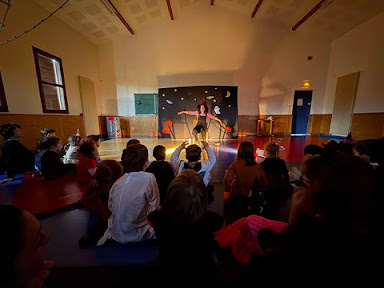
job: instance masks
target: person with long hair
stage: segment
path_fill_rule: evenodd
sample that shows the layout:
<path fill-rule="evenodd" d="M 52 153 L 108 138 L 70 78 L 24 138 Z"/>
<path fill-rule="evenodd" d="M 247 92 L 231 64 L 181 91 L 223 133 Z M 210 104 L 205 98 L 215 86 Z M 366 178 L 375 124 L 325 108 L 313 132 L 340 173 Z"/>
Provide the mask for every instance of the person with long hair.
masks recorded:
<path fill-rule="evenodd" d="M 201 104 L 199 104 L 196 111 L 180 111 L 177 113 L 178 115 L 185 114 L 196 116 L 197 120 L 197 124 L 195 126 L 192 131 L 192 133 L 195 143 L 197 143 L 198 139 L 198 134 L 201 133 L 203 140 L 203 141 L 207 141 L 208 123 L 209 119 L 211 119 L 215 120 L 219 122 L 221 126 L 225 128 L 226 126 L 219 118 L 209 113 L 208 112 L 208 106 Z"/>
<path fill-rule="evenodd" d="M 88 187 L 87 191 L 80 202 L 84 207 L 86 209 L 91 212 L 88 225 L 88 233 L 80 238 L 79 243 L 80 248 L 96 244 L 108 226 L 108 220 L 111 215 L 108 205 L 109 196 L 109 192 L 112 186 L 123 174 L 123 168 L 121 164 L 114 160 L 103 160 L 97 169 L 93 180 Z"/>
<path fill-rule="evenodd" d="M 241 218 L 258 212 L 248 208 L 250 207 L 250 201 L 255 201 L 256 193 L 259 193 L 266 185 L 266 181 L 263 168 L 255 161 L 254 148 L 252 143 L 248 141 L 243 141 L 239 145 L 235 162 L 231 163 L 226 172 L 224 177 L 224 181 L 227 200 L 226 201 L 226 212 L 225 214 L 226 222 L 229 223 Z M 258 186 L 258 190 L 252 191 L 252 186 Z"/>

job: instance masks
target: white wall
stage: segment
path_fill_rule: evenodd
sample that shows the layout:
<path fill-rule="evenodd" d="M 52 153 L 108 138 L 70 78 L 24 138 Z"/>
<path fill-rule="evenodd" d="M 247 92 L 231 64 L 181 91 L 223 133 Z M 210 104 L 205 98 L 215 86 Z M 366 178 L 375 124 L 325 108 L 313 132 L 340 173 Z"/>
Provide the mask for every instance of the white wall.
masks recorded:
<path fill-rule="evenodd" d="M 49 20 L 19 39 L 0 47 L 0 68 L 5 88 L 7 102 L 10 113 L 33 114 L 42 114 L 42 109 L 32 49 L 32 45 L 62 59 L 67 96 L 70 114 L 79 115 L 82 111 L 78 79 L 79 75 L 93 80 L 96 85 L 96 91 L 98 91 L 98 59 L 96 46 L 76 32 L 52 16 Z M 28 29 L 50 14 L 32 1 L 12 1 L 12 5 L 5 23 L 5 27 L 0 34 L 0 43 Z"/>
<path fill-rule="evenodd" d="M 315 35 L 307 36 L 299 32 L 291 33 L 288 27 L 283 28 L 259 21 L 222 7 L 215 7 L 215 9 L 201 9 L 200 3 L 175 20 L 161 23 L 139 31 L 133 36 L 115 39 L 113 45 L 113 52 L 115 60 L 115 68 L 116 86 L 119 115 L 127 116 L 134 115 L 134 93 L 148 93 L 157 92 L 159 87 L 210 85 L 223 85 L 238 86 L 238 105 L 240 115 L 276 114 L 291 114 L 289 107 L 293 101 L 294 90 L 300 90 L 303 80 L 311 80 L 314 91 L 312 113 L 320 113 L 323 109 L 324 90 L 329 56 L 329 42 L 324 42 Z M 315 60 L 307 61 L 309 55 L 313 56 Z"/>
<path fill-rule="evenodd" d="M 384 19 L 384 12 L 383 12 L 340 37 L 332 43 L 326 90 L 326 95 L 324 109 L 324 114 L 332 113 L 337 81 L 338 77 L 355 72 L 360 71 L 360 76 L 355 104 L 354 113 L 365 113 L 384 112 L 383 78 L 384 72 L 384 39 L 383 35 Z"/>

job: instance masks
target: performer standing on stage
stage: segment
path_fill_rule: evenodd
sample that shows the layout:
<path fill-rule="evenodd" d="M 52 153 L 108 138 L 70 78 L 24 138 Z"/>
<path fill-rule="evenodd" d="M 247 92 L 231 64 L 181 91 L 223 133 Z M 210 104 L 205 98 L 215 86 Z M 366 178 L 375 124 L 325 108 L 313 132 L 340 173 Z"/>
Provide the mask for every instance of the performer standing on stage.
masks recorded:
<path fill-rule="evenodd" d="M 197 106 L 197 111 L 182 111 L 178 112 L 178 115 L 185 114 L 191 115 L 195 115 L 197 118 L 197 123 L 192 132 L 193 138 L 194 136 L 195 144 L 198 140 L 198 134 L 201 133 L 204 141 L 207 141 L 208 123 L 208 119 L 212 119 L 218 121 L 222 127 L 226 127 L 224 123 L 218 118 L 212 114 L 208 113 L 208 107 L 202 104 L 201 104 Z"/>

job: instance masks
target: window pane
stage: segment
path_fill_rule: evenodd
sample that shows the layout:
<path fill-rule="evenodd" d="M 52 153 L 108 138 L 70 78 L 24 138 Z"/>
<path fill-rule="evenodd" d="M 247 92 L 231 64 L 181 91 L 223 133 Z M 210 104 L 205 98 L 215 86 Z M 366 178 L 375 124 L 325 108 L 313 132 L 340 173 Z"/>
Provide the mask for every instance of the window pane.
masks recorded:
<path fill-rule="evenodd" d="M 54 62 L 55 70 L 56 84 L 63 85 L 61 71 L 61 66 L 59 61 L 55 60 L 53 60 Z"/>
<path fill-rule="evenodd" d="M 61 59 L 56 56 L 52 55 L 37 48 L 33 46 L 33 51 L 35 59 L 36 68 L 37 76 L 39 83 L 40 97 L 43 104 L 43 113 L 69 113 L 67 105 L 67 102 L 64 84 L 64 75 L 62 71 L 63 68 Z"/>
<path fill-rule="evenodd" d="M 62 85 L 62 79 L 60 71 L 60 64 L 57 60 L 48 58 L 39 54 L 38 57 L 39 64 L 41 76 L 42 81 L 47 82 L 54 84 L 57 84 Z"/>
<path fill-rule="evenodd" d="M 46 109 L 51 110 L 66 110 L 64 98 L 64 92 L 63 88 L 49 85 L 45 84 L 43 84 L 43 88 L 44 98 Z"/>

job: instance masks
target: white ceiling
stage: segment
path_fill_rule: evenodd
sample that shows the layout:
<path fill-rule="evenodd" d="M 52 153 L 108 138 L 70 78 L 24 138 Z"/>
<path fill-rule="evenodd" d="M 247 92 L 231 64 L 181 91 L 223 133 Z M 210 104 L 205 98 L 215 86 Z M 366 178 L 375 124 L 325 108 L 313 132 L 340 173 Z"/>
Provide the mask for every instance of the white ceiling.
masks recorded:
<path fill-rule="evenodd" d="M 57 18 L 71 27 L 95 44 L 100 44 L 117 37 L 133 37 L 115 14 L 110 13 L 104 5 L 101 0 L 71 0 L 55 14 Z M 384 0 L 329 0 L 296 31 L 320 31 L 330 39 L 334 39 L 384 10 Z M 171 21 L 167 6 L 166 0 L 111 0 L 121 14 L 137 35 L 146 26 L 161 22 Z M 253 20 L 259 23 L 274 23 L 282 26 L 288 31 L 321 0 L 264 0 Z M 230 9 L 251 19 L 251 14 L 259 0 L 215 0 L 212 8 L 210 0 L 170 0 L 175 19 L 173 24 L 177 26 L 177 19 L 181 18 L 185 12 L 193 7 L 199 9 Z M 67 0 L 32 0 L 51 13 Z"/>

